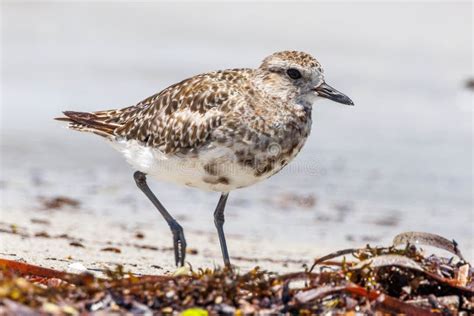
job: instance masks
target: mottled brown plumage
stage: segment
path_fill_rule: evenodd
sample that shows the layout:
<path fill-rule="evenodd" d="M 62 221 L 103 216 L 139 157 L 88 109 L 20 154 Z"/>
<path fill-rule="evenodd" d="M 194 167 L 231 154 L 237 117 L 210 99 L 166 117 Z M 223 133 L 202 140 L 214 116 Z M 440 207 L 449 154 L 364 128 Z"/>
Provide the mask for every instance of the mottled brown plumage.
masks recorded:
<path fill-rule="evenodd" d="M 300 150 L 310 132 L 312 103 L 317 95 L 315 88 L 324 81 L 320 63 L 309 54 L 295 51 L 286 51 L 276 53 L 266 58 L 258 69 L 234 69 L 212 72 L 195 76 L 173 85 L 133 106 L 118 109 L 88 113 L 67 111 L 63 113 L 67 116 L 59 119 L 71 122 L 69 127 L 76 130 L 93 132 L 114 141 L 136 141 L 140 146 L 153 148 L 167 156 L 198 158 L 200 153 L 218 147 L 232 148 L 235 157 L 218 157 L 203 162 L 202 170 L 204 175 L 201 180 L 208 184 L 220 184 L 210 189 L 223 190 L 227 184 L 229 189 L 246 186 L 246 182 L 232 186 L 232 176 L 224 174 L 214 167 L 211 173 L 207 166 L 223 164 L 231 158 L 240 166 L 252 169 L 253 175 L 257 178 L 270 176 L 286 165 Z M 301 75 L 301 79 L 295 80 L 288 77 L 286 71 L 291 68 L 296 69 Z M 271 153 L 267 150 L 272 146 L 275 152 Z"/>
<path fill-rule="evenodd" d="M 273 175 L 286 166 L 301 150 L 310 132 L 312 105 L 318 97 L 328 98 L 340 103 L 353 104 L 350 99 L 325 83 L 321 66 L 310 54 L 294 51 L 283 51 L 266 57 L 258 69 L 232 69 L 197 75 L 173 85 L 133 106 L 125 108 L 88 113 L 68 111 L 59 120 L 68 121 L 70 128 L 81 131 L 92 132 L 107 138 L 114 147 L 121 152 L 137 171 L 134 175 L 137 185 L 148 197 L 168 222 L 173 233 L 176 263 L 183 265 L 186 245 L 182 229 L 156 198 L 146 184 L 146 174 L 161 180 L 223 193 L 214 214 L 225 264 L 230 263 L 222 227 L 224 221 L 223 212 L 229 191 L 249 186 Z"/>
<path fill-rule="evenodd" d="M 133 106 L 120 109 L 87 113 L 67 111 L 61 120 L 69 121 L 72 129 L 93 132 L 114 141 L 135 141 L 144 147 L 152 147 L 167 156 L 174 155 L 182 157 L 198 157 L 201 151 L 219 147 L 233 148 L 235 155 L 234 159 L 239 165 L 253 169 L 254 176 L 259 177 L 273 174 L 286 165 L 300 150 L 310 132 L 311 120 L 311 105 L 317 95 L 315 88 L 324 81 L 320 64 L 310 54 L 294 51 L 285 51 L 276 53 L 266 58 L 258 69 L 235 69 L 212 72 L 195 76 L 173 85 Z M 211 173 L 207 166 L 225 162 L 219 157 L 206 161 L 202 169 L 208 177 L 203 177 L 203 182 L 224 184 L 232 181 L 217 181 L 224 176 L 214 167 Z M 299 80 L 289 79 L 285 72 L 290 68 L 297 69 L 301 76 Z M 268 153 L 269 146 L 274 146 L 275 153 Z"/>

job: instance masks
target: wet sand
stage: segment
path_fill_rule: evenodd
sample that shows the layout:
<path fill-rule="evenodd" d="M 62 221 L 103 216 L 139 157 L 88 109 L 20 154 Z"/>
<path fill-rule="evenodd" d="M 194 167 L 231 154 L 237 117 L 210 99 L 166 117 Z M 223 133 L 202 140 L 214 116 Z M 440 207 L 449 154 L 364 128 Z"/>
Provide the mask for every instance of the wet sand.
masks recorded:
<path fill-rule="evenodd" d="M 474 219 L 472 189 L 472 92 L 465 88 L 466 79 L 472 77 L 471 17 L 470 5 L 430 4 L 272 4 L 272 16 L 266 15 L 269 28 L 261 29 L 257 18 L 270 10 L 267 5 L 216 5 L 166 4 L 11 4 L 2 8 L 2 94 L 0 146 L 0 256 L 67 270 L 71 263 L 80 262 L 89 269 L 99 269 L 119 263 L 137 273 L 161 273 L 174 270 L 170 230 L 132 181 L 133 170 L 99 137 L 66 130 L 63 125 L 52 120 L 64 110 L 96 110 L 130 105 L 183 78 L 214 69 L 257 66 L 264 56 L 281 49 L 301 49 L 315 54 L 325 68 L 328 82 L 354 99 L 356 107 L 348 108 L 322 101 L 314 109 L 312 135 L 298 157 L 282 172 L 261 184 L 231 193 L 227 210 L 225 228 L 233 263 L 244 269 L 257 265 L 277 271 L 292 270 L 320 255 L 341 248 L 389 244 L 393 236 L 402 231 L 423 231 L 435 233 L 457 241 L 469 261 L 474 258 Z M 219 194 L 178 187 L 150 180 L 150 184 L 165 205 L 184 227 L 191 252 L 187 259 L 194 267 L 213 266 L 222 262 L 212 215 Z M 45 209 L 43 199 L 51 199 L 64 196 L 81 202 L 77 208 Z M 280 21 L 297 21 L 290 29 Z M 101 250 L 107 247 L 119 248 L 121 253 Z M 11 234 L 11 224 L 23 235 Z M 177 15 L 184 21 L 178 26 L 174 22 Z M 144 239 L 134 237 L 138 231 L 144 234 Z M 196 16 L 197 5 L 204 16 Z M 225 18 L 230 9 L 233 16 Z"/>
<path fill-rule="evenodd" d="M 162 225 L 158 225 L 159 217 L 155 223 L 142 221 L 135 216 L 116 218 L 112 216 L 98 216 L 88 209 L 65 206 L 58 209 L 43 209 L 42 206 L 35 210 L 14 209 L 4 213 L 0 222 L 0 236 L 1 244 L 0 255 L 4 258 L 72 272 L 82 272 L 78 262 L 91 273 L 100 273 L 107 269 L 114 269 L 116 265 L 123 265 L 125 269 L 138 274 L 161 274 L 175 271 L 171 233 Z M 233 262 L 240 270 L 245 271 L 257 265 L 275 271 L 293 271 L 301 268 L 303 264 L 311 264 L 315 247 L 309 244 L 280 243 L 276 244 L 269 240 L 250 240 L 236 233 L 229 232 L 227 236 Z M 186 262 L 192 267 L 199 268 L 221 266 L 222 262 L 217 236 L 214 232 L 204 230 L 194 227 L 185 231 L 188 245 Z M 182 218 L 183 225 L 188 226 L 192 224 Z"/>

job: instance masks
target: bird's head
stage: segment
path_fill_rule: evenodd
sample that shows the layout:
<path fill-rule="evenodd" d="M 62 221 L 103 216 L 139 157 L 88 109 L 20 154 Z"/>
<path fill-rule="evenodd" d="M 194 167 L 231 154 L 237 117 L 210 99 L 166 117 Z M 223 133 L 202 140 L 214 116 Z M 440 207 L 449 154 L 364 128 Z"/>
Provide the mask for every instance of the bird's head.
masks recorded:
<path fill-rule="evenodd" d="M 257 88 L 272 96 L 280 98 L 286 101 L 292 101 L 306 106 L 310 106 L 319 98 L 326 98 L 339 103 L 350 105 L 355 105 L 350 98 L 327 84 L 324 79 L 323 69 L 317 60 L 307 53 L 296 51 L 281 51 L 273 54 L 264 59 L 256 73 L 256 83 Z"/>

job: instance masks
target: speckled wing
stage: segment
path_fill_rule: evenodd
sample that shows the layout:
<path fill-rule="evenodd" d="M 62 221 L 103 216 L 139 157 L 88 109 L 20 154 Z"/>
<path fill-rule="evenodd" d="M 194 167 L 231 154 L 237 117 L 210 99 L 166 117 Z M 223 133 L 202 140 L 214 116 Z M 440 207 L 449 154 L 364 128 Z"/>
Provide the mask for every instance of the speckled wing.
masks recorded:
<path fill-rule="evenodd" d="M 64 112 L 67 117 L 58 119 L 70 122 L 70 128 L 83 131 L 93 132 L 102 136 L 123 138 L 129 140 L 137 140 L 145 145 L 157 148 L 166 154 L 183 153 L 188 153 L 197 149 L 207 141 L 214 130 L 222 124 L 226 113 L 233 108 L 236 100 L 243 99 L 238 97 L 241 92 L 242 84 L 248 87 L 248 79 L 251 69 L 235 69 L 234 70 L 218 71 L 193 77 L 171 86 L 133 106 L 117 110 L 101 111 L 89 113 L 68 111 Z"/>
<path fill-rule="evenodd" d="M 136 113 L 125 113 L 121 116 L 131 115 L 130 119 L 126 118 L 122 125 L 114 131 L 115 135 L 140 141 L 149 146 L 156 147 L 166 154 L 179 153 L 188 153 L 196 150 L 207 141 L 214 130 L 223 124 L 223 120 L 227 112 L 234 108 L 236 100 L 243 99 L 238 97 L 242 83 L 246 82 L 250 71 L 243 69 L 237 69 L 210 73 L 193 77 L 172 86 L 155 95 L 148 98 L 136 105 Z"/>

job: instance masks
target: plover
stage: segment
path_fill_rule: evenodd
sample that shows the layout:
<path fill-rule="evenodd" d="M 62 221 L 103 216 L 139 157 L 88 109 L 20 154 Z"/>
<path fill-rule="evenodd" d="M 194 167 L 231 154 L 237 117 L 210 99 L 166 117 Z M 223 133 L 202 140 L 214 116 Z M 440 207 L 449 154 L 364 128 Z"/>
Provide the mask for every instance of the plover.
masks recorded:
<path fill-rule="evenodd" d="M 184 265 L 186 242 L 182 228 L 147 186 L 146 176 L 183 185 L 222 193 L 214 213 L 214 220 L 225 265 L 231 265 L 223 229 L 225 205 L 230 191 L 246 187 L 268 178 L 284 168 L 300 151 L 310 133 L 312 105 L 319 98 L 325 98 L 348 105 L 354 105 L 348 97 L 325 83 L 322 67 L 316 59 L 307 53 L 296 51 L 281 51 L 268 56 L 257 69 L 244 68 L 216 71 L 197 75 L 170 86 L 135 105 L 119 109 L 91 112 L 64 111 L 65 116 L 56 119 L 69 122 L 69 129 L 94 133 L 105 138 L 120 152 L 135 169 L 134 178 L 137 185 L 154 205 L 167 222 L 172 232 L 176 265 Z"/>

